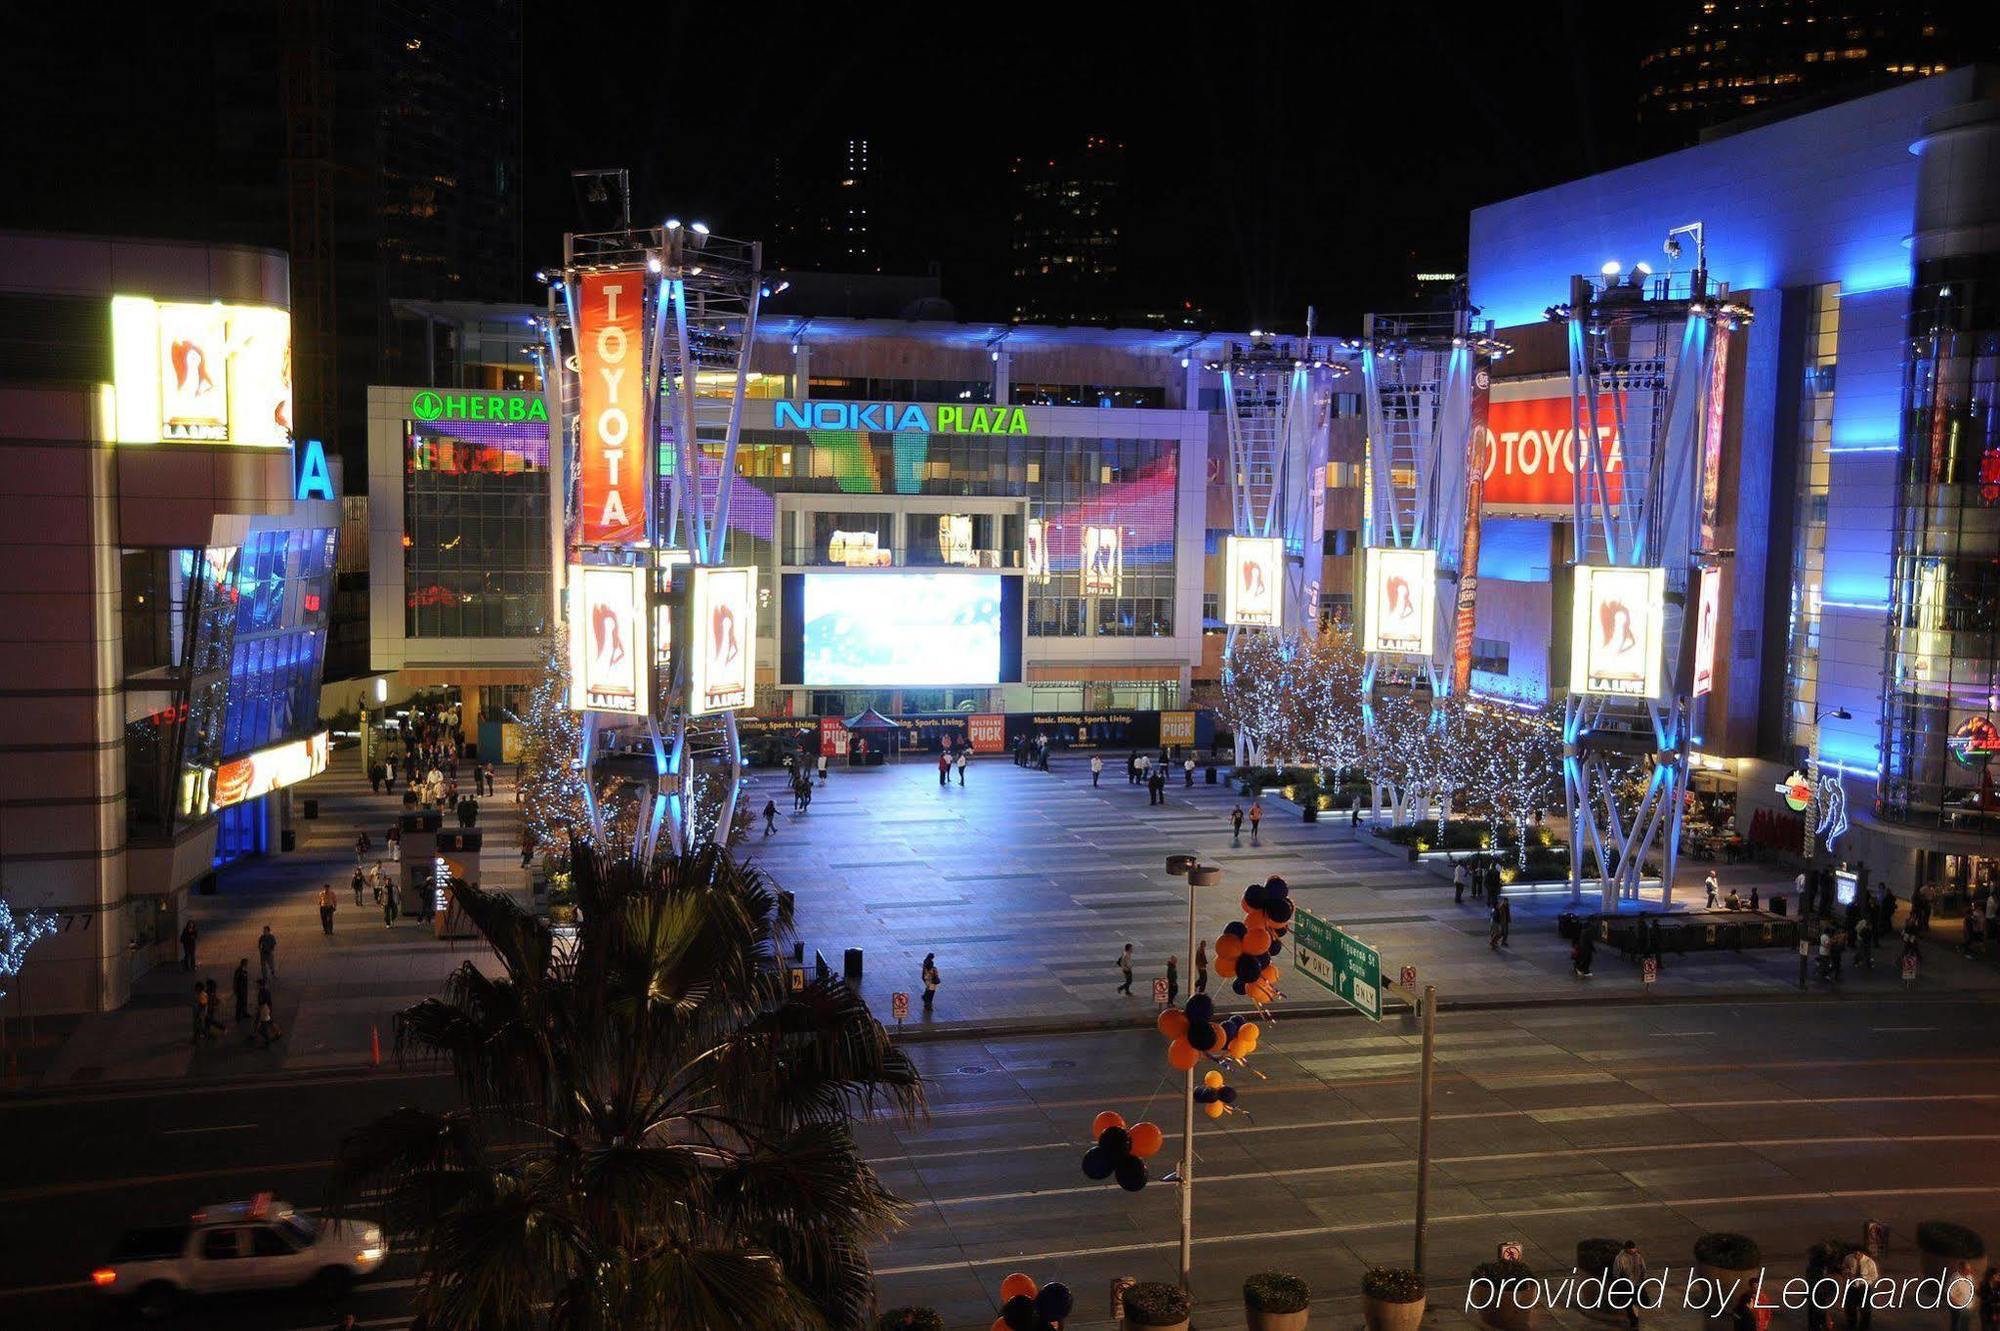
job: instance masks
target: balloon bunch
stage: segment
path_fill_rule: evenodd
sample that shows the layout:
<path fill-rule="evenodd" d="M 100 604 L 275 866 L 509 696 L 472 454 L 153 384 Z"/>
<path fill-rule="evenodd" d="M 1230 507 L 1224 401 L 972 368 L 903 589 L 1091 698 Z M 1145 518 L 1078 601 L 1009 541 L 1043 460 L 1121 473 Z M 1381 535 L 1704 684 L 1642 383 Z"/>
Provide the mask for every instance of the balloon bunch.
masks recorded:
<path fill-rule="evenodd" d="M 1275 875 L 1265 883 L 1249 885 L 1241 901 L 1246 920 L 1228 924 L 1214 946 L 1218 968 L 1225 974 L 1233 974 L 1232 988 L 1235 993 L 1248 996 L 1262 1006 L 1278 996 L 1277 984 L 1281 973 L 1271 959 L 1282 950 L 1282 937 L 1294 912 L 1286 881 Z"/>
<path fill-rule="evenodd" d="M 1203 1084 L 1194 1091 L 1194 1098 L 1209 1118 L 1216 1119 L 1228 1112 L 1235 1112 L 1233 1108 L 1238 1094 L 1235 1088 L 1226 1085 L 1222 1071 L 1211 1070 L 1203 1077 Z"/>
<path fill-rule="evenodd" d="M 1227 1038 L 1215 1020 L 1213 1000 L 1205 993 L 1191 994 L 1183 1008 L 1168 1008 L 1162 1011 L 1156 1022 L 1157 1030 L 1169 1039 L 1168 1060 L 1170 1066 L 1179 1071 L 1191 1070 L 1202 1054 L 1215 1055 L 1224 1046 Z"/>
<path fill-rule="evenodd" d="M 1001 1314 L 989 1331 L 1058 1331 L 1073 1310 L 1075 1301 L 1070 1289 L 1062 1282 L 1051 1282 L 1039 1287 L 1030 1276 L 1017 1272 L 1007 1276 L 1000 1286 Z"/>
<path fill-rule="evenodd" d="M 1146 1186 L 1149 1178 L 1145 1161 L 1161 1149 L 1163 1142 L 1162 1130 L 1148 1121 L 1130 1125 L 1116 1112 L 1106 1110 L 1095 1117 L 1092 1128 L 1097 1143 L 1087 1150 L 1082 1159 L 1082 1169 L 1086 1177 L 1096 1180 L 1114 1177 L 1121 1188 L 1129 1192 L 1139 1191 Z"/>

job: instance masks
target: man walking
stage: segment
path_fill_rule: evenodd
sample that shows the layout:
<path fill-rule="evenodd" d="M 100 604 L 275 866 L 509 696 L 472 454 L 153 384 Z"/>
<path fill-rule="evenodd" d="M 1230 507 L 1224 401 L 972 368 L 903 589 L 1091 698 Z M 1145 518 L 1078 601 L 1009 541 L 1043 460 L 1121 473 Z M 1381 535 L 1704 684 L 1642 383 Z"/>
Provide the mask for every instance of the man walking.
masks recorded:
<path fill-rule="evenodd" d="M 1093 755 L 1090 765 L 1093 788 L 1099 788 L 1103 765 L 1102 755 Z"/>
<path fill-rule="evenodd" d="M 1185 758 L 1183 763 L 1184 781 L 1184 788 L 1192 789 L 1194 785 L 1195 760 L 1191 754 Z"/>
<path fill-rule="evenodd" d="M 185 924 L 179 936 L 182 955 L 182 969 L 192 972 L 196 966 L 196 952 L 198 937 L 198 928 L 191 917 Z"/>
<path fill-rule="evenodd" d="M 1635 1328 L 1639 1325 L 1636 1291 L 1648 1276 L 1647 1264 L 1635 1241 L 1628 1239 L 1614 1259 L 1612 1266 L 1612 1276 L 1628 1281 L 1635 1292 L 1631 1301 L 1624 1308 L 1628 1326 Z"/>
<path fill-rule="evenodd" d="M 1718 899 L 1718 880 L 1715 872 L 1712 868 L 1706 875 L 1704 881 L 1704 888 L 1706 895 L 1706 908 L 1715 909 Z"/>
<path fill-rule="evenodd" d="M 1194 956 L 1195 976 L 1193 993 L 1205 993 L 1209 974 L 1209 960 L 1205 938 L 1198 941 Z"/>
<path fill-rule="evenodd" d="M 967 768 L 969 764 L 967 749 L 961 749 L 957 756 L 955 765 L 956 767 L 958 784 L 962 789 L 965 785 Z"/>
<path fill-rule="evenodd" d="M 1845 1322 L 1850 1331 L 1869 1331 L 1872 1320 L 1871 1295 L 1880 1276 L 1879 1266 L 1865 1248 L 1855 1248 L 1843 1260 L 1841 1269 L 1845 1291 L 1844 1298 Z"/>
<path fill-rule="evenodd" d="M 1467 867 L 1462 860 L 1455 864 L 1453 875 L 1454 887 L 1454 904 L 1462 904 L 1467 883 L 1468 873 Z"/>
<path fill-rule="evenodd" d="M 1127 942 L 1124 946 L 1117 963 L 1122 976 L 1122 982 L 1117 990 L 1120 994 L 1130 995 L 1133 982 L 1133 945 Z"/>
<path fill-rule="evenodd" d="M 1168 998 L 1168 1002 L 1170 1006 L 1177 1003 L 1179 988 L 1179 979 L 1177 955 L 1170 955 L 1166 964 L 1166 975 Z"/>
<path fill-rule="evenodd" d="M 1232 843 L 1239 842 L 1245 817 L 1243 808 L 1238 804 L 1232 808 L 1231 816 L 1232 830 Z"/>
<path fill-rule="evenodd" d="M 1499 941 L 1502 946 L 1508 946 L 1511 927 L 1511 901 L 1496 889 L 1496 911 L 1500 932 Z"/>
<path fill-rule="evenodd" d="M 336 898 L 330 883 L 326 883 L 318 897 L 318 909 L 324 935 L 331 936 L 333 932 L 333 922 L 336 905 Z"/>
<path fill-rule="evenodd" d="M 275 1024 L 272 997 L 268 982 L 260 980 L 257 994 L 254 1036 L 261 1041 L 261 1047 L 268 1048 L 280 1033 Z"/>
<path fill-rule="evenodd" d="M 766 826 L 764 836 L 774 835 L 777 810 L 774 799 L 767 799 L 763 812 L 763 816 Z"/>
<path fill-rule="evenodd" d="M 1254 798 L 1248 814 L 1251 829 L 1253 844 L 1258 843 L 1260 827 L 1263 816 L 1261 801 Z"/>
<path fill-rule="evenodd" d="M 385 927 L 392 927 L 395 919 L 399 912 L 397 894 L 393 889 L 383 895 L 383 911 Z"/>
<path fill-rule="evenodd" d="M 938 782 L 941 788 L 947 786 L 951 763 L 948 753 L 941 751 L 938 758 Z"/>
<path fill-rule="evenodd" d="M 268 979 L 276 975 L 275 952 L 277 941 L 269 925 L 265 925 L 257 942 L 260 961 L 260 981 Z"/>
<path fill-rule="evenodd" d="M 363 895 L 365 884 L 365 878 L 362 869 L 357 867 L 352 876 L 351 885 L 354 903 L 358 908 L 364 904 Z"/>

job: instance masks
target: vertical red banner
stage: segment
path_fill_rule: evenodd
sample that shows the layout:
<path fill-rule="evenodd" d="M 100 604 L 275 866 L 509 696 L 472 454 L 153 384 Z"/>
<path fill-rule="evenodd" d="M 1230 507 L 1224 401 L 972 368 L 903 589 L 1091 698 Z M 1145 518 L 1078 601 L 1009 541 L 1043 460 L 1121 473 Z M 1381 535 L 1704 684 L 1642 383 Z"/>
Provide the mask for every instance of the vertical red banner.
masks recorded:
<path fill-rule="evenodd" d="M 646 483 L 649 472 L 650 449 L 645 430 L 643 354 L 644 271 L 634 269 L 589 273 L 581 277 L 576 341 L 580 387 L 580 541 L 586 545 L 633 544 L 646 539 Z"/>
<path fill-rule="evenodd" d="M 1463 696 L 1470 691 L 1474 634 L 1476 627 L 1476 589 L 1486 471 L 1490 464 L 1491 435 L 1489 425 L 1491 389 L 1491 375 L 1487 365 L 1477 364 L 1473 374 L 1467 456 L 1467 505 L 1464 517 L 1451 664 L 1451 692 Z"/>

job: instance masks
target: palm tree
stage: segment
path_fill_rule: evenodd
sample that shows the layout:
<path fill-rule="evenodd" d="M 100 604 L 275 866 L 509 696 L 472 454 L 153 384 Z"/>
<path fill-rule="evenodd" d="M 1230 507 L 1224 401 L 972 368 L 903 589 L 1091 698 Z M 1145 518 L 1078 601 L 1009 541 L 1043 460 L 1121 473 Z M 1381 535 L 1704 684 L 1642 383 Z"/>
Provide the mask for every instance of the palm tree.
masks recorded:
<path fill-rule="evenodd" d="M 872 1278 L 865 1247 L 899 1223 L 900 1203 L 859 1156 L 849 1115 L 887 1109 L 908 1118 L 922 1111 L 921 1079 L 854 991 L 831 977 L 790 989 L 776 949 L 790 931 L 790 907 L 756 871 L 716 847 L 649 866 L 577 854 L 573 870 L 581 923 L 567 940 L 502 896 L 462 886 L 456 898 L 499 956 L 505 975 L 491 979 L 467 963 L 448 980 L 445 994 L 403 1011 L 395 1032 L 398 1058 L 441 1061 L 454 1072 L 464 1107 L 439 1114 L 407 1106 L 350 1135 L 342 1147 L 334 1195 L 350 1201 L 366 1186 L 383 1188 L 391 1229 L 414 1233 L 423 1266 L 415 1291 L 420 1325 L 431 1331 L 738 1331 L 857 1328 L 867 1313 Z"/>

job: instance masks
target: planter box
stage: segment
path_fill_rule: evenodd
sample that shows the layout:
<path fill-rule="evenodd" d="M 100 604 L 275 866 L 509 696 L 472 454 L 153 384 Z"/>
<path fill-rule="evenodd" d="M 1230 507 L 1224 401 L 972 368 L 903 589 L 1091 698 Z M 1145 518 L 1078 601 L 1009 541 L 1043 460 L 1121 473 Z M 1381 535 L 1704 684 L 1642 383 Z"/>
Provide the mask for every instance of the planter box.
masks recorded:
<path fill-rule="evenodd" d="M 1426 1299 L 1421 1297 L 1407 1302 L 1389 1302 L 1363 1294 L 1364 1321 L 1368 1331 L 1417 1331 L 1426 1307 Z"/>
<path fill-rule="evenodd" d="M 1495 1331 L 1529 1331 L 1533 1310 L 1516 1307 L 1509 1299 L 1496 1307 L 1477 1310 L 1475 1315 L 1480 1324 Z"/>
<path fill-rule="evenodd" d="M 1719 1283 L 1722 1288 L 1727 1289 L 1740 1280 L 1742 1289 L 1751 1290 L 1756 1287 L 1759 1272 L 1757 1268 L 1738 1269 L 1715 1266 L 1707 1263 L 1697 1262 L 1695 1268 L 1697 1274 Z"/>
<path fill-rule="evenodd" d="M 1144 1323 L 1133 1321 L 1129 1315 L 1122 1320 L 1123 1331 L 1188 1331 L 1190 1321 L 1186 1318 L 1169 1324 Z"/>
<path fill-rule="evenodd" d="M 1247 1331 L 1306 1331 L 1310 1315 L 1309 1308 L 1293 1312 L 1273 1312 L 1256 1310 L 1246 1307 L 1246 1321 Z"/>

